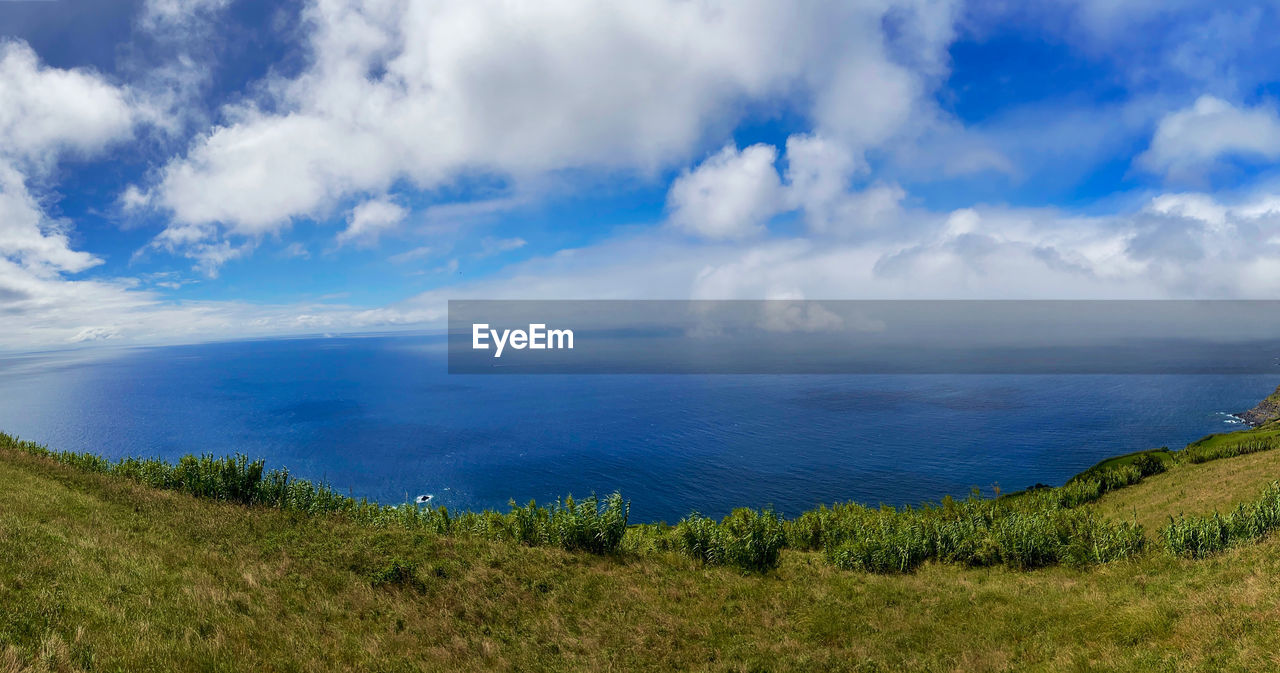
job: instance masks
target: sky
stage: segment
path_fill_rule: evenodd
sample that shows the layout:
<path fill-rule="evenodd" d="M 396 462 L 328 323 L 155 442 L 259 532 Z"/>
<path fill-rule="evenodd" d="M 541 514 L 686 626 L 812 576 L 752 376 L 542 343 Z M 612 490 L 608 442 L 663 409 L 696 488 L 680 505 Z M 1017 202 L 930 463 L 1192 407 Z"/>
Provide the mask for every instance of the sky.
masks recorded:
<path fill-rule="evenodd" d="M 785 2 L 651 0 L 637 3 L 392 0 L 0 0 L 0 351 L 441 328 L 447 299 L 935 299 L 1280 298 L 1280 7 L 1261 3 L 1106 0 L 1040 2 L 893 0 Z"/>

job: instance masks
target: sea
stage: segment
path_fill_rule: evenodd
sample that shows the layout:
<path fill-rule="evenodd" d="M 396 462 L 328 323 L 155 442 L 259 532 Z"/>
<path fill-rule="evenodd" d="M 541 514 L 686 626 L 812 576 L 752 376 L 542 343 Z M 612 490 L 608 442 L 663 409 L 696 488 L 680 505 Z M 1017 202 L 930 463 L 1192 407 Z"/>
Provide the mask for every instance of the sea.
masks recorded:
<path fill-rule="evenodd" d="M 791 516 L 823 503 L 916 504 L 954 495 L 1018 490 L 1038 483 L 1058 485 L 1103 458 L 1162 445 L 1176 449 L 1207 434 L 1242 429 L 1233 414 L 1252 406 L 1280 385 L 1280 370 L 1274 375 L 814 375 L 449 375 L 443 337 L 425 335 L 245 341 L 164 347 L 105 349 L 0 357 L 0 430 L 56 448 L 107 455 L 176 458 L 186 453 L 245 454 L 349 494 L 395 504 L 429 493 L 434 504 L 457 508 L 506 508 L 508 503 L 620 492 L 632 502 L 632 522 L 674 521 L 691 512 L 720 517 L 737 506 L 767 507 Z"/>

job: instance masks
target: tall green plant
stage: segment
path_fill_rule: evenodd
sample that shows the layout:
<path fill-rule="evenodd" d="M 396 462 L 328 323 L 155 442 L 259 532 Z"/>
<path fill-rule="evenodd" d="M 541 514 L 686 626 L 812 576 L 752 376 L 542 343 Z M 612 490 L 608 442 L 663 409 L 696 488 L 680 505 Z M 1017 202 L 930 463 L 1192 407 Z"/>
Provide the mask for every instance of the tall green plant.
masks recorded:
<path fill-rule="evenodd" d="M 1274 482 L 1264 489 L 1258 500 L 1242 504 L 1226 515 L 1215 513 L 1203 516 L 1181 516 L 1170 519 L 1170 523 L 1161 530 L 1161 536 L 1167 550 L 1173 554 L 1193 558 L 1202 558 L 1224 550 L 1233 543 L 1256 540 L 1268 534 L 1280 525 L 1280 482 Z"/>

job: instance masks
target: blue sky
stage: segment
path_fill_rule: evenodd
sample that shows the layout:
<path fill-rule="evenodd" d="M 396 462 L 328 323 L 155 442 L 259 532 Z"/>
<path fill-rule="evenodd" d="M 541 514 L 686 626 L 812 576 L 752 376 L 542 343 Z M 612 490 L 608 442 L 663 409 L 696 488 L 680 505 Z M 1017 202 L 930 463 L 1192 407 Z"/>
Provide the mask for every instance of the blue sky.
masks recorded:
<path fill-rule="evenodd" d="M 1249 4 L 1138 1 L 1017 3 L 915 0 L 791 3 L 657 1 L 631 4 L 316 0 L 138 0 L 133 2 L 0 0 L 0 312 L 0 350 L 438 327 L 448 298 L 1107 298 L 1275 298 L 1280 290 L 1280 218 L 1277 9 Z"/>

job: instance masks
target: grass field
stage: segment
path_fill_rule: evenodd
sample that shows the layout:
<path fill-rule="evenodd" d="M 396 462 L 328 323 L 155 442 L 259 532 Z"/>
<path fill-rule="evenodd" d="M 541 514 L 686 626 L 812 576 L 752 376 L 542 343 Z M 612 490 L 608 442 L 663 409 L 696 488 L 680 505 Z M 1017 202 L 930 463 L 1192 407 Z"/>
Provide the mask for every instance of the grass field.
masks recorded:
<path fill-rule="evenodd" d="M 1280 451 L 1266 451 L 1200 464 L 1185 465 L 1147 478 L 1142 483 L 1105 495 L 1094 507 L 1112 519 L 1125 520 L 1137 519 L 1150 534 L 1168 522 L 1170 516 L 1225 511 L 1238 504 L 1252 499 L 1269 483 L 1280 478 Z"/>
<path fill-rule="evenodd" d="M 1280 667 L 1280 582 L 1280 543 L 1273 539 L 1236 546 L 1205 560 L 1188 560 L 1153 551 L 1133 559 L 1080 569 L 1052 567 L 1031 571 L 926 563 L 913 573 L 880 575 L 839 570 L 824 562 L 821 553 L 783 550 L 779 568 L 764 574 L 703 565 L 673 552 L 603 555 L 359 525 L 338 516 L 318 516 L 198 499 L 8 450 L 0 451 L 0 671 L 323 670 L 559 670 L 864 671 L 1256 670 Z M 1280 452 L 1266 451 L 1197 464 L 1172 462 L 1169 471 L 1105 495 L 1091 507 L 1110 518 L 1137 518 L 1152 530 L 1171 515 L 1203 513 L 1255 498 L 1263 485 L 1280 476 Z"/>
<path fill-rule="evenodd" d="M 1144 455 L 1149 455 L 1162 461 L 1167 462 L 1173 459 L 1174 453 L 1166 447 L 1156 449 L 1142 450 L 1106 459 L 1085 470 L 1082 474 L 1120 467 L 1132 464 Z"/>

